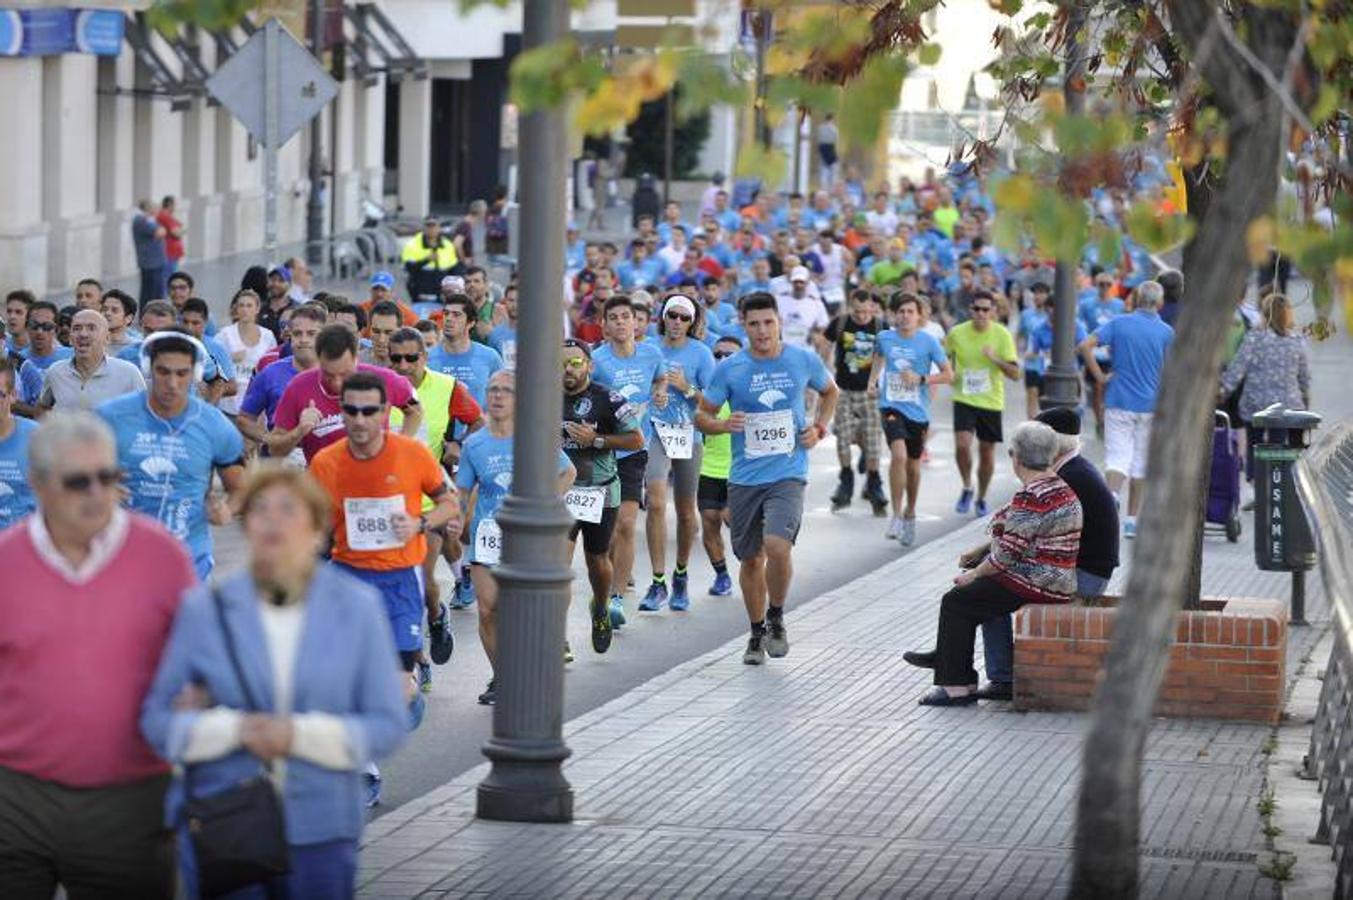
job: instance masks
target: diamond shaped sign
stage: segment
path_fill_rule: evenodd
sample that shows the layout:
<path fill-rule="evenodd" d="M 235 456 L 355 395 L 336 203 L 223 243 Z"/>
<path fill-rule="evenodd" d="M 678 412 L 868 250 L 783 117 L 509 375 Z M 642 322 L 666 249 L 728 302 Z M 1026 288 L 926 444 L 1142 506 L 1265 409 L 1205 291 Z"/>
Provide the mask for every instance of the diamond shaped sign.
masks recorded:
<path fill-rule="evenodd" d="M 273 149 L 280 148 L 302 127 L 311 121 L 338 92 L 338 85 L 313 55 L 304 47 L 275 19 L 270 19 L 205 82 L 209 93 L 236 117 L 251 135 L 268 148 L 268 96 L 270 91 L 276 98 L 276 124 Z M 268 56 L 270 46 L 275 54 L 270 66 Z"/>

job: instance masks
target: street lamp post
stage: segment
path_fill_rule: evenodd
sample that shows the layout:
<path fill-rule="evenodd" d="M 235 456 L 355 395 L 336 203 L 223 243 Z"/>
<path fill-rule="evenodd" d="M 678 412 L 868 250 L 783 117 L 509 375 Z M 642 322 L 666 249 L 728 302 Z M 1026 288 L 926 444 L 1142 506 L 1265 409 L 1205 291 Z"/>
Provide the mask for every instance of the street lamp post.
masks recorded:
<path fill-rule="evenodd" d="M 560 371 L 562 335 L 560 292 L 564 274 L 565 164 L 567 156 L 564 113 L 558 109 L 537 109 L 521 119 L 521 246 L 513 485 L 496 518 L 504 533 L 504 563 L 494 571 L 499 584 L 497 690 L 492 736 L 483 748 L 493 767 L 477 789 L 477 815 L 485 819 L 540 822 L 571 822 L 574 796 L 561 767 L 570 752 L 562 739 L 565 625 L 572 575 L 567 559 L 566 533 L 572 521 L 556 491 L 562 398 Z M 548 45 L 568 34 L 569 0 L 525 0 L 523 49 Z"/>
<path fill-rule="evenodd" d="M 1077 309 L 1076 260 L 1057 259 L 1053 290 L 1054 300 L 1052 357 L 1044 377 L 1045 392 L 1041 400 L 1042 409 L 1078 406 L 1078 368 L 1075 361 L 1075 342 Z M 1071 7 L 1068 20 L 1063 85 L 1066 113 L 1078 117 L 1084 110 L 1086 68 L 1084 48 L 1079 35 L 1087 20 L 1087 8 L 1084 2 L 1076 2 Z"/>

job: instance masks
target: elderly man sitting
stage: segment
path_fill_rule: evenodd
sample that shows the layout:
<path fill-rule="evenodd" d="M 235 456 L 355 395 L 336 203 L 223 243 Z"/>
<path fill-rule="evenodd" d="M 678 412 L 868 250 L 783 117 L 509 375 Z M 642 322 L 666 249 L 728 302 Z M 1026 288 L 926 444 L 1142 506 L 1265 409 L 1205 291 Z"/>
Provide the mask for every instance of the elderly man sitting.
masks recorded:
<path fill-rule="evenodd" d="M 1027 603 L 1067 603 L 1076 593 L 1076 566 L 1082 523 L 1082 508 L 1073 491 L 1052 468 L 1058 454 L 1058 435 L 1048 426 L 1039 422 L 1025 422 L 1013 432 L 1010 449 L 1014 470 L 1023 485 L 1010 502 L 995 513 L 990 524 L 990 545 L 976 548 L 959 558 L 963 569 L 941 601 L 936 650 L 926 653 L 908 652 L 903 658 L 911 664 L 935 669 L 935 687 L 920 699 L 920 705 L 935 706 L 967 705 L 977 702 L 977 674 L 972 666 L 976 629 L 986 621 L 1008 615 Z"/>

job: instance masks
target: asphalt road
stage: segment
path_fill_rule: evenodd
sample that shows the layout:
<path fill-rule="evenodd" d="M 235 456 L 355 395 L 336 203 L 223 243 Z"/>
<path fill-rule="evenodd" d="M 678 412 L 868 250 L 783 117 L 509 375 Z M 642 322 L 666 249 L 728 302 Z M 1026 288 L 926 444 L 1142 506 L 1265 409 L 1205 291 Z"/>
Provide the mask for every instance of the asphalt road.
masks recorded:
<path fill-rule="evenodd" d="M 721 599 L 707 596 L 713 573 L 698 543 L 691 564 L 692 607 L 686 612 L 639 613 L 635 608 L 650 579 L 641 515 L 635 570 L 636 587 L 626 601 L 629 623 L 616 633 L 610 652 L 601 657 L 591 651 L 586 610 L 586 581 L 579 549 L 575 561 L 574 601 L 569 609 L 568 634 L 577 659 L 567 667 L 565 717 L 569 720 L 614 698 L 681 663 L 746 632 L 746 616 L 739 592 Z M 452 612 L 457 649 L 447 665 L 434 668 L 434 683 L 424 723 L 398 754 L 383 763 L 384 795 L 378 815 L 421 795 L 484 761 L 481 748 L 491 731 L 491 708 L 477 705 L 476 698 L 489 679 L 490 669 L 478 642 L 475 610 Z M 789 604 L 807 603 L 907 551 L 882 536 L 888 520 L 874 517 L 867 503 L 857 498 L 864 479 L 857 475 L 856 499 L 848 510 L 832 514 L 828 498 L 835 489 L 838 469 L 833 438 L 813 451 L 804 522 L 795 553 L 795 574 Z M 918 508 L 918 545 L 971 521 L 952 512 L 958 490 L 948 401 L 941 396 L 930 439 L 931 459 L 924 469 L 921 502 Z M 236 526 L 217 531 L 218 572 L 225 573 L 242 564 L 243 550 Z M 997 472 L 991 495 L 993 506 L 1007 499 L 1016 484 L 1004 455 L 998 452 Z M 668 553 L 675 554 L 674 518 L 669 509 Z M 1008 397 L 1023 412 L 1023 390 L 1017 386 Z M 440 571 L 444 597 L 449 595 L 450 574 L 443 564 Z M 1007 433 L 1022 417 L 1007 411 Z M 736 573 L 730 553 L 730 570 Z"/>

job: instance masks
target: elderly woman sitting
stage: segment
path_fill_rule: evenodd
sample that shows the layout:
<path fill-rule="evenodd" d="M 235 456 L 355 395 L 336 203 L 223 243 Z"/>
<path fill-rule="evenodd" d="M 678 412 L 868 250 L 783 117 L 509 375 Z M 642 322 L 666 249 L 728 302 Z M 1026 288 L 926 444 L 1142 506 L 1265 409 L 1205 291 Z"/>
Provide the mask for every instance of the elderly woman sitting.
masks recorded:
<path fill-rule="evenodd" d="M 954 585 L 941 600 L 936 651 L 904 655 L 914 665 L 935 668 L 935 688 L 921 698 L 920 705 L 945 706 L 973 704 L 978 698 L 973 658 L 976 629 L 987 620 L 1011 613 L 1027 603 L 1067 603 L 1076 592 L 1076 567 L 1083 512 L 1073 490 L 1053 470 L 1059 442 L 1054 430 L 1041 422 L 1025 422 L 1013 432 L 1010 449 L 1015 473 L 1024 486 L 1007 505 L 994 514 L 990 525 L 991 543 L 960 558 L 964 570 L 954 578 Z"/>

